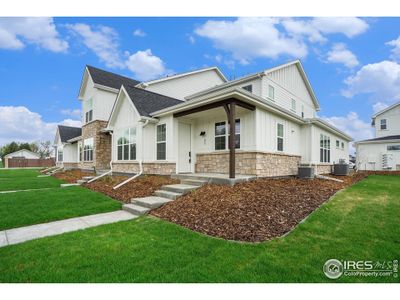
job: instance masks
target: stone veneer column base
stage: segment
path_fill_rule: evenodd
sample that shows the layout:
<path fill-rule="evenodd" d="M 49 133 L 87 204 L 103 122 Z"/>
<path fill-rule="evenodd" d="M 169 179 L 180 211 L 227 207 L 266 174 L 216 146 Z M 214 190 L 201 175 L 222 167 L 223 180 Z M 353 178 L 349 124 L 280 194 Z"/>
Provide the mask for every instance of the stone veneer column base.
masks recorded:
<path fill-rule="evenodd" d="M 166 175 L 176 174 L 176 164 L 169 162 L 144 162 L 143 165 L 143 174 Z M 113 162 L 113 172 L 122 173 L 130 173 L 128 174 L 138 173 L 140 170 L 139 163 L 135 162 Z"/>
<path fill-rule="evenodd" d="M 300 162 L 301 157 L 296 155 L 292 155 L 280 153 L 273 153 L 253 151 L 236 151 L 236 174 L 247 175 L 255 175 L 261 177 L 295 176 L 298 172 L 298 165 Z M 229 169 L 229 152 L 224 151 L 222 152 L 217 152 L 197 154 L 197 157 L 195 170 L 199 173 L 228 173 Z"/>
<path fill-rule="evenodd" d="M 315 173 L 316 175 L 323 174 L 328 174 L 332 173 L 332 165 L 320 164 L 319 165 L 315 165 Z"/>
<path fill-rule="evenodd" d="M 64 161 L 63 166 L 65 170 L 78 169 L 79 167 L 78 163 L 69 163 L 65 162 Z"/>

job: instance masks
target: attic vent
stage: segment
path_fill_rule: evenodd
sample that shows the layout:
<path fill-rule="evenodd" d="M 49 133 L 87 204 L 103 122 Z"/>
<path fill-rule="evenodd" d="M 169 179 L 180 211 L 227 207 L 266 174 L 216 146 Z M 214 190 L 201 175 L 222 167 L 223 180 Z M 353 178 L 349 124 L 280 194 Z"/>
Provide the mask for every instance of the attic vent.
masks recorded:
<path fill-rule="evenodd" d="M 251 93 L 252 93 L 252 85 L 246 85 L 248 86 L 243 86 L 242 88 L 247 91 Z"/>

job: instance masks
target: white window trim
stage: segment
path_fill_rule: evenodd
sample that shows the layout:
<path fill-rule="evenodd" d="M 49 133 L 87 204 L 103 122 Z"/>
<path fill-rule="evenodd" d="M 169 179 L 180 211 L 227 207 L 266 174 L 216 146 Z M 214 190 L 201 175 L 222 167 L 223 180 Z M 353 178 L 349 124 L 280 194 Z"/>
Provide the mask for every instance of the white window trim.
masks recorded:
<path fill-rule="evenodd" d="M 92 137 L 88 137 L 90 138 L 84 139 L 83 144 L 83 149 L 82 154 L 83 152 L 83 162 L 93 162 L 94 160 L 94 138 Z M 92 148 L 88 150 L 85 150 L 85 141 L 89 140 L 91 139 L 92 141 Z M 85 160 L 84 158 L 85 156 L 85 152 L 89 152 L 87 151 L 92 151 L 92 155 L 91 160 Z"/>
<path fill-rule="evenodd" d="M 156 161 L 167 161 L 167 124 L 165 123 L 160 123 L 162 124 L 157 124 L 155 128 L 155 132 L 156 148 L 155 154 L 156 156 Z M 158 159 L 157 154 L 157 147 L 159 143 L 165 143 L 165 159 Z M 158 141 L 157 138 L 158 138 L 157 131 L 158 126 L 163 126 L 161 125 L 165 125 L 165 141 Z"/>
<path fill-rule="evenodd" d="M 331 142 L 331 138 L 330 136 L 326 134 L 320 133 L 319 146 L 319 159 L 320 163 L 324 163 L 329 164 L 331 163 L 332 157 L 331 146 L 332 148 Z M 329 159 L 327 162 L 326 159 L 325 154 L 323 154 L 323 158 L 321 162 L 321 154 L 320 151 L 322 150 L 320 149 L 329 151 Z M 324 141 L 326 137 L 327 140 L 329 140 L 329 149 L 327 146 L 326 148 L 324 142 L 322 148 L 321 145 L 321 135 L 322 136 Z M 325 153 L 324 150 L 323 153 Z"/>
<path fill-rule="evenodd" d="M 297 103 L 296 99 L 292 98 L 291 97 L 291 102 L 290 106 L 291 105 L 290 109 L 292 112 L 296 112 L 297 110 Z"/>
<path fill-rule="evenodd" d="M 116 136 L 116 140 L 115 145 L 116 149 L 115 154 L 115 160 L 118 162 L 132 162 L 137 161 L 137 126 L 129 126 L 127 127 L 121 128 L 117 130 L 118 134 Z M 123 144 L 119 145 L 118 142 L 119 138 L 121 137 L 120 132 L 123 132 L 127 130 L 129 130 L 129 139 L 127 144 Z M 122 149 L 124 149 L 124 146 L 128 145 L 128 159 L 124 159 L 124 151 L 122 151 L 122 159 L 118 159 L 118 147 L 122 145 Z M 136 144 L 136 152 L 135 159 L 130 159 L 131 155 L 130 151 L 130 146 L 134 144 L 135 146 Z M 131 129 L 135 129 L 135 142 L 133 143 L 131 143 L 130 139 L 131 133 Z"/>
<path fill-rule="evenodd" d="M 276 122 L 276 127 L 275 134 L 276 132 L 275 144 L 275 148 L 276 152 L 283 153 L 285 152 L 285 126 L 283 122 L 278 122 L 280 121 Z M 281 137 L 278 136 L 278 126 L 281 125 L 282 125 L 283 129 L 283 136 Z M 278 150 L 278 138 L 282 138 L 282 150 Z"/>
<path fill-rule="evenodd" d="M 224 151 L 229 150 L 229 126 L 228 121 L 222 120 L 220 121 L 215 121 L 213 131 L 214 129 L 214 151 Z M 225 149 L 215 149 L 215 138 L 218 137 L 223 137 L 221 136 L 225 136 Z M 215 135 L 215 124 L 217 123 L 225 123 L 225 134 L 223 135 Z M 236 133 L 236 131 L 235 132 L 235 136 L 238 135 L 240 136 L 240 147 L 238 148 L 235 147 L 236 150 L 240 150 L 242 147 L 241 133 L 242 129 L 242 125 L 241 118 L 235 118 L 235 129 L 236 129 L 236 121 L 239 120 L 240 127 L 239 128 L 239 133 Z"/>
<path fill-rule="evenodd" d="M 388 130 L 388 124 L 387 119 L 380 119 L 379 129 L 382 131 L 384 131 Z M 385 124 L 386 128 L 384 129 L 382 129 L 382 121 L 385 120 Z"/>
<path fill-rule="evenodd" d="M 275 87 L 273 85 L 269 84 L 268 85 L 268 91 L 267 98 L 270 100 L 275 102 Z M 272 87 L 273 95 L 273 96 L 271 99 L 270 94 L 270 87 Z"/>

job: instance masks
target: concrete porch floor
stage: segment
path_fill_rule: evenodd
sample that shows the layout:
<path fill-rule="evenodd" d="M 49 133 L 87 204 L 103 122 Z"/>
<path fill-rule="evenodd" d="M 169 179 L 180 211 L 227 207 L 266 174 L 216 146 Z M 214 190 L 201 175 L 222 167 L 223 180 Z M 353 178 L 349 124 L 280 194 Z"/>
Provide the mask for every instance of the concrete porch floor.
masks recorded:
<path fill-rule="evenodd" d="M 256 179 L 258 177 L 255 175 L 243 175 L 237 174 L 235 179 L 229 178 L 229 174 L 217 173 L 178 173 L 180 174 L 175 174 L 171 175 L 172 178 L 179 179 L 184 179 L 203 180 L 209 183 L 213 184 L 226 185 L 230 185 L 232 186 L 236 184 L 236 183 L 248 181 Z"/>

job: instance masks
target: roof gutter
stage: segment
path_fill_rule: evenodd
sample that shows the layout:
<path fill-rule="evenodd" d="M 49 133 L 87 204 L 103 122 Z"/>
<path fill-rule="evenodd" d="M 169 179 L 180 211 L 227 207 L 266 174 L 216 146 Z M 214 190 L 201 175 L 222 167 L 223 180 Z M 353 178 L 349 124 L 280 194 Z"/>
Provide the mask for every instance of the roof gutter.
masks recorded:
<path fill-rule="evenodd" d="M 323 120 L 318 118 L 313 118 L 311 119 L 307 119 L 307 123 L 308 122 L 311 124 L 316 124 L 325 129 L 332 132 L 337 134 L 346 140 L 350 142 L 350 141 L 354 141 L 353 140 L 350 136 Z"/>

